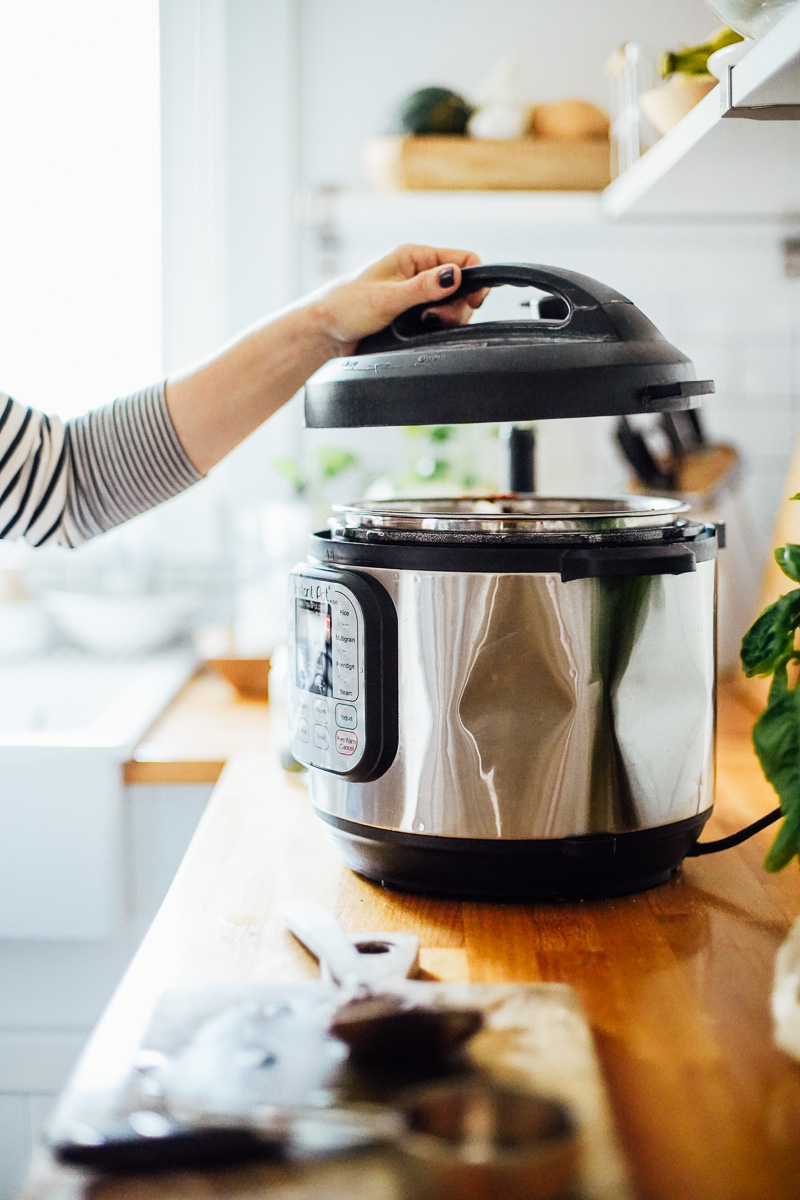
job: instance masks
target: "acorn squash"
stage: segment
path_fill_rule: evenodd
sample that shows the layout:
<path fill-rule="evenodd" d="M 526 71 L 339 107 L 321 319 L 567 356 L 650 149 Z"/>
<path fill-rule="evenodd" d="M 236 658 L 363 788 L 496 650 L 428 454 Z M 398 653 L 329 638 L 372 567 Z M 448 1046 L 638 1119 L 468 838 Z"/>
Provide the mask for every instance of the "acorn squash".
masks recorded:
<path fill-rule="evenodd" d="M 403 100 L 395 112 L 389 132 L 399 134 L 415 136 L 434 135 L 464 135 L 470 117 L 475 110 L 461 95 L 442 87 L 426 87 L 416 91 Z"/>

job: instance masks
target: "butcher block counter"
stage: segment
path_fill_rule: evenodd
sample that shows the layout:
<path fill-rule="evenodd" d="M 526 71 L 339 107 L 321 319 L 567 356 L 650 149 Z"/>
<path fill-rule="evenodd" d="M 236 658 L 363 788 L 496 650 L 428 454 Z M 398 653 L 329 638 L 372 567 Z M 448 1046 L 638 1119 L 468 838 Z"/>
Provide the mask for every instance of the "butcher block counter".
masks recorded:
<path fill-rule="evenodd" d="M 298 980 L 315 976 L 316 965 L 283 929 L 275 909 L 285 897 L 312 897 L 335 911 L 348 929 L 407 930 L 420 936 L 422 968 L 435 979 L 489 983 L 565 982 L 575 988 L 590 1023 L 635 1194 L 643 1200 L 779 1200 L 800 1195 L 800 1067 L 773 1047 L 769 1001 L 775 953 L 800 909 L 800 876 L 796 864 L 779 876 L 767 875 L 762 865 L 771 830 L 718 855 L 688 860 L 681 875 L 653 891 L 604 902 L 507 904 L 426 898 L 384 891 L 345 870 L 310 812 L 304 778 L 283 773 L 266 729 L 267 708 L 249 713 L 264 738 L 263 749 L 238 753 L 227 763 L 169 894 L 90 1042 L 62 1101 L 62 1112 L 88 1091 L 114 1087 L 126 1071 L 157 997 L 165 987 L 231 981 Z M 720 696 L 717 806 L 703 838 L 724 836 L 774 807 L 775 796 L 762 778 L 748 741 L 753 715 L 728 686 Z M 190 1197 L 251 1197 L 234 1175 L 182 1176 L 104 1185 L 93 1190 L 42 1159 L 34 1170 L 24 1197 L 51 1200 L 93 1196 L 94 1200 L 175 1200 Z"/>

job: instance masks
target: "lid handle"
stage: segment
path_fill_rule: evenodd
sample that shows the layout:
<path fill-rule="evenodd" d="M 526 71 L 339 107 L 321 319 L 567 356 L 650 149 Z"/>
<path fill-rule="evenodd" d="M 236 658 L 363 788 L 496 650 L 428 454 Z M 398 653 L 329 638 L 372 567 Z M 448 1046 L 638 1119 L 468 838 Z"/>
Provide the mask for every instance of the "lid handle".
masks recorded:
<path fill-rule="evenodd" d="M 463 268 L 461 282 L 457 291 L 438 303 L 447 303 L 455 297 L 466 295 L 483 288 L 505 285 L 524 287 L 533 287 L 546 292 L 562 296 L 568 303 L 571 309 L 582 308 L 594 308 L 613 301 L 631 303 L 626 298 L 603 283 L 581 274 L 540 264 L 485 264 Z"/>
<path fill-rule="evenodd" d="M 539 322 L 551 336 L 562 330 L 569 334 L 576 333 L 615 336 L 615 329 L 603 307 L 610 303 L 631 303 L 626 298 L 603 283 L 578 273 L 536 264 L 486 264 L 462 269 L 460 284 L 456 291 L 441 300 L 417 305 L 400 315 L 386 328 L 362 340 L 355 353 L 371 353 L 400 347 L 413 338 L 435 334 L 437 341 L 446 340 L 449 334 L 454 338 L 485 337 L 488 324 L 500 329 L 516 322 L 495 322 L 433 330 L 423 319 L 423 314 L 449 303 L 455 299 L 483 289 L 499 286 L 531 287 L 564 298 L 568 312 L 563 318 Z"/>

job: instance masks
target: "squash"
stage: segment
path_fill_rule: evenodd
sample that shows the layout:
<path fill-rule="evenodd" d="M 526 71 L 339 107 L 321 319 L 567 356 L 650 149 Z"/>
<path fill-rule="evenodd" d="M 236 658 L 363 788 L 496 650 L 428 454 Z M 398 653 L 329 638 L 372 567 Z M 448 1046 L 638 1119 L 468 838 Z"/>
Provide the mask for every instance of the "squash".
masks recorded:
<path fill-rule="evenodd" d="M 530 132 L 537 136 L 562 140 L 584 140 L 594 138 L 607 138 L 609 134 L 609 117 L 605 111 L 588 101 L 579 99 L 566 99 L 559 102 L 535 105 L 531 113 Z"/>
<path fill-rule="evenodd" d="M 432 86 L 417 90 L 406 98 L 398 107 L 391 122 L 389 133 L 415 136 L 434 135 L 464 135 L 474 109 L 462 96 L 446 88 Z"/>

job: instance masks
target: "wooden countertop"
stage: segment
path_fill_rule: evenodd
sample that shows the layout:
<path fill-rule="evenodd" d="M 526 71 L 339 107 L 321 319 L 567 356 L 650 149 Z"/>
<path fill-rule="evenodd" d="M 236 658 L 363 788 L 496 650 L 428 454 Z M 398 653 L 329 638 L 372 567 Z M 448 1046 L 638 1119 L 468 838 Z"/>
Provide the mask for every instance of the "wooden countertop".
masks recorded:
<path fill-rule="evenodd" d="M 769 997 L 775 952 L 800 910 L 800 875 L 795 865 L 779 876 L 768 876 L 761 866 L 771 831 L 720 855 L 688 860 L 680 877 L 649 892 L 604 902 L 508 904 L 432 899 L 385 892 L 342 867 L 309 810 L 305 786 L 299 778 L 283 775 L 269 747 L 237 757 L 225 770 L 164 904 L 94 1035 L 63 1100 L 68 1107 L 83 1092 L 113 1085 L 123 1073 L 158 993 L 169 985 L 236 979 L 297 979 L 315 974 L 311 961 L 279 925 L 275 904 L 286 896 L 310 896 L 333 908 L 349 928 L 410 930 L 421 936 L 423 968 L 439 978 L 494 982 L 564 981 L 576 988 L 591 1022 L 621 1136 L 641 1200 L 788 1200 L 800 1196 L 800 1068 L 772 1045 Z M 720 697 L 718 806 L 704 837 L 723 836 L 774 807 L 774 795 L 763 779 L 748 742 L 752 713 L 725 688 Z M 108 1184 L 91 1192 L 95 1200 L 172 1200 L 192 1196 L 243 1196 L 227 1176 L 205 1184 L 195 1176 L 138 1184 Z M 44 1164 L 25 1195 L 50 1200 L 89 1195 Z"/>
<path fill-rule="evenodd" d="M 228 682 L 205 667 L 188 681 L 145 735 L 124 768 L 124 783 L 132 784 L 217 783 L 227 760 L 243 751 L 266 750 L 269 744 L 267 701 L 242 699 Z"/>

